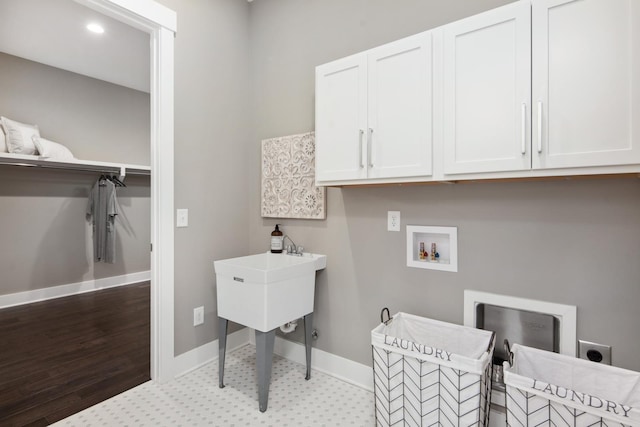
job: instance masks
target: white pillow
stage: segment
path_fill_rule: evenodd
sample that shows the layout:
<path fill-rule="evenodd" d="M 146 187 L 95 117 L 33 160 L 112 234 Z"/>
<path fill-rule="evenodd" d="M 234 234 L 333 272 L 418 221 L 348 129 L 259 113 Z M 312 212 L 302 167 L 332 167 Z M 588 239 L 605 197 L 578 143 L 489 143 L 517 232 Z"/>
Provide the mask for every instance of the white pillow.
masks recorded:
<path fill-rule="evenodd" d="M 37 126 L 24 124 L 4 117 L 0 117 L 0 120 L 4 128 L 6 135 L 6 143 L 8 150 L 8 152 L 18 154 L 29 154 L 27 155 L 37 154 L 37 150 L 32 140 L 33 135 L 39 136 L 39 130 Z"/>
<path fill-rule="evenodd" d="M 7 153 L 8 151 L 6 143 L 6 139 L 4 130 L 0 122 L 0 153 Z"/>
<path fill-rule="evenodd" d="M 61 144 L 48 140 L 39 136 L 33 135 L 32 138 L 34 144 L 41 157 L 57 160 L 70 160 L 74 159 L 74 157 L 70 150 L 65 146 Z"/>

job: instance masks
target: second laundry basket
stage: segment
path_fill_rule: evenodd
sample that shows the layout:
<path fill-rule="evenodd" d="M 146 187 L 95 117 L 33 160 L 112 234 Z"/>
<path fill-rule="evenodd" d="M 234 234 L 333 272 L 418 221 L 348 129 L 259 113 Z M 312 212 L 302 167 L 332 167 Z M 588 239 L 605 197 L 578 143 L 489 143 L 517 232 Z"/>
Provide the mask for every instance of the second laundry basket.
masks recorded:
<path fill-rule="evenodd" d="M 456 325 L 400 312 L 387 321 L 383 322 L 372 331 L 372 344 L 376 422 L 377 426 L 405 425 L 412 426 L 488 426 L 491 387 L 492 357 L 496 337 L 493 332 Z"/>
<path fill-rule="evenodd" d="M 614 426 L 618 427 L 640 426 L 640 373 L 529 347 L 514 344 L 512 348 L 511 364 L 504 362 L 504 379 L 506 386 L 507 425 L 518 426 L 551 425 L 561 427 Z"/>

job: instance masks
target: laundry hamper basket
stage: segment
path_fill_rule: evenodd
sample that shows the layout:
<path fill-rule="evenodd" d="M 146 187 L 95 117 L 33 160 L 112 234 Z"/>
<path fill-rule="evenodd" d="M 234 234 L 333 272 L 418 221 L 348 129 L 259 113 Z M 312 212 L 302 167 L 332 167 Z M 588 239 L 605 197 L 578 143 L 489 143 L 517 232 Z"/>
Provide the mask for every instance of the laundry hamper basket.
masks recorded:
<path fill-rule="evenodd" d="M 491 385 L 492 358 L 495 338 L 493 332 L 466 327 L 429 319 L 401 312 L 372 330 L 372 344 L 376 422 L 377 426 L 405 425 L 410 426 L 488 426 Z"/>
<path fill-rule="evenodd" d="M 640 373 L 559 354 L 514 344 L 512 350 L 511 364 L 504 361 L 504 379 L 506 390 L 507 425 L 512 426 L 606 426 L 640 426 Z"/>

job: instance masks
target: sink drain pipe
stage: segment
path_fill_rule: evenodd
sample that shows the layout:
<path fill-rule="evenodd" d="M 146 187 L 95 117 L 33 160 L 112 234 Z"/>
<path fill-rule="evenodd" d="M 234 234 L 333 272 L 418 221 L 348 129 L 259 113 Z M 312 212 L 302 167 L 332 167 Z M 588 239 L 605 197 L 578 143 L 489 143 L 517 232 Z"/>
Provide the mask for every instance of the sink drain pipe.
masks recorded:
<path fill-rule="evenodd" d="M 289 322 L 285 323 L 284 325 L 280 326 L 280 330 L 285 334 L 293 332 L 296 329 L 298 320 L 296 318 L 296 320 Z"/>

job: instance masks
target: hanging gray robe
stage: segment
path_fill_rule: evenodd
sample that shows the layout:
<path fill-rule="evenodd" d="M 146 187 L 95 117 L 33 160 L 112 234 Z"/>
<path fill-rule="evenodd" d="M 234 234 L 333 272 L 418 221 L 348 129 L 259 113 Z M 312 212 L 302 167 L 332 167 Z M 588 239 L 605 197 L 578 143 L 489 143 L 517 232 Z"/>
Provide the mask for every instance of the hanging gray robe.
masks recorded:
<path fill-rule="evenodd" d="M 115 247 L 116 232 L 115 225 L 115 217 L 117 214 L 117 207 L 115 185 L 110 181 L 106 179 L 99 179 L 92 188 L 90 192 L 86 213 L 88 218 L 92 221 L 93 229 L 93 233 L 94 261 L 99 262 L 114 263 L 116 254 Z"/>

